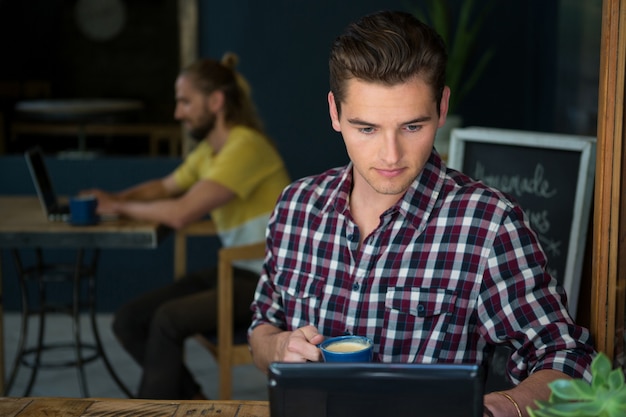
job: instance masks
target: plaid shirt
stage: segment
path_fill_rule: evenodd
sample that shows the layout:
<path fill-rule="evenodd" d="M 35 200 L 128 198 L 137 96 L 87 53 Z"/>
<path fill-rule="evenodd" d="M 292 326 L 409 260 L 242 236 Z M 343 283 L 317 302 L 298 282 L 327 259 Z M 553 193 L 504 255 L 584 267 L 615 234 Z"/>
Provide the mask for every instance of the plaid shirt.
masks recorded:
<path fill-rule="evenodd" d="M 312 323 L 325 337 L 347 334 L 366 335 L 374 341 L 375 360 L 383 362 L 422 362 L 483 363 L 498 344 L 509 344 L 515 351 L 507 365 L 512 381 L 518 382 L 536 369 L 556 369 L 574 377 L 590 378 L 589 367 L 593 351 L 589 331 L 574 324 L 565 307 L 565 292 L 545 270 L 546 257 L 521 208 L 502 193 L 445 166 L 434 152 L 421 174 L 398 202 L 380 216 L 379 226 L 359 245 L 359 231 L 350 214 L 349 201 L 352 179 L 352 165 L 330 170 L 320 175 L 301 179 L 284 190 L 271 217 L 268 229 L 268 253 L 252 307 L 254 314 L 251 330 L 264 322 L 289 331 Z"/>

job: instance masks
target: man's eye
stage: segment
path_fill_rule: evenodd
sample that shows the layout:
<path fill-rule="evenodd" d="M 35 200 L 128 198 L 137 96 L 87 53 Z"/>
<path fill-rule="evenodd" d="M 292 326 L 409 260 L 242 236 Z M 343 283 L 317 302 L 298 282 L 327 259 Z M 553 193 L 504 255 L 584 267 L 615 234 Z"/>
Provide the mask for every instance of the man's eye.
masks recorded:
<path fill-rule="evenodd" d="M 408 131 L 413 132 L 418 131 L 422 128 L 421 127 L 420 125 L 408 125 L 404 128 Z"/>
<path fill-rule="evenodd" d="M 374 132 L 374 128 L 372 127 L 363 127 L 358 130 L 362 133 L 366 134 L 370 134 Z"/>

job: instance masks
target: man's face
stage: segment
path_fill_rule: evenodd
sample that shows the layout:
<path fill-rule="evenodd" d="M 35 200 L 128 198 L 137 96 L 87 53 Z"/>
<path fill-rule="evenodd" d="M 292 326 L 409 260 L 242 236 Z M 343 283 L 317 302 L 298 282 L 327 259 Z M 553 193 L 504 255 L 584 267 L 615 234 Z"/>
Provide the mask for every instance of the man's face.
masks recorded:
<path fill-rule="evenodd" d="M 349 156 L 354 166 L 354 185 L 353 192 L 362 193 L 376 197 L 400 198 L 422 170 L 431 153 L 437 128 L 445 122 L 449 92 L 447 87 L 442 100 L 440 117 L 437 112 L 437 105 L 430 87 L 417 76 L 404 84 L 390 86 L 353 79 L 348 80 L 345 99 L 341 104 L 341 115 L 338 116 L 333 94 L 329 92 L 329 107 L 333 128 L 342 134 Z"/>
<path fill-rule="evenodd" d="M 209 109 L 209 97 L 205 95 L 193 86 L 189 78 L 183 75 L 178 77 L 175 84 L 176 106 L 174 117 L 176 120 L 181 121 L 191 137 L 197 140 L 202 140 L 206 138 L 215 125 L 216 115 Z"/>

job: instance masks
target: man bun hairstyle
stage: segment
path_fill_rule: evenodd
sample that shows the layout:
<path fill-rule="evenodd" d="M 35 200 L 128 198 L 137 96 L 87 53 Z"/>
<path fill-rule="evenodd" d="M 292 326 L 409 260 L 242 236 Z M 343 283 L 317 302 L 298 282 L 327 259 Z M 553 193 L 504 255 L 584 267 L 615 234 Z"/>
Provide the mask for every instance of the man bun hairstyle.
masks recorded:
<path fill-rule="evenodd" d="M 239 62 L 239 58 L 234 52 L 226 52 L 223 56 L 221 61 L 206 58 L 198 60 L 183 70 L 180 74 L 190 78 L 195 87 L 206 95 L 210 94 L 216 91 L 222 91 L 225 99 L 224 108 L 226 122 L 234 125 L 239 124 L 247 126 L 263 133 L 263 127 L 251 97 L 251 88 L 243 76 L 235 70 Z"/>

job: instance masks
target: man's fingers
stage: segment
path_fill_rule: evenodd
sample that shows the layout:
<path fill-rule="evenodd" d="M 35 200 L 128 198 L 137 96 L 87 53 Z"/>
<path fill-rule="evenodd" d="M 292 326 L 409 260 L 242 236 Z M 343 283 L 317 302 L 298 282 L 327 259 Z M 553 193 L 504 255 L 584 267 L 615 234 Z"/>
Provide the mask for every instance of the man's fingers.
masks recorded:
<path fill-rule="evenodd" d="M 285 361 L 296 362 L 315 361 L 319 361 L 320 355 L 319 349 L 317 348 L 316 344 L 321 342 L 323 338 L 314 326 L 305 326 L 292 332 L 288 339 L 283 356 Z"/>
<path fill-rule="evenodd" d="M 315 337 L 319 335 L 319 333 L 316 327 L 312 325 L 308 325 L 297 329 L 296 333 L 297 332 L 301 332 L 304 336 L 307 342 L 311 343 L 311 342 Z"/>

